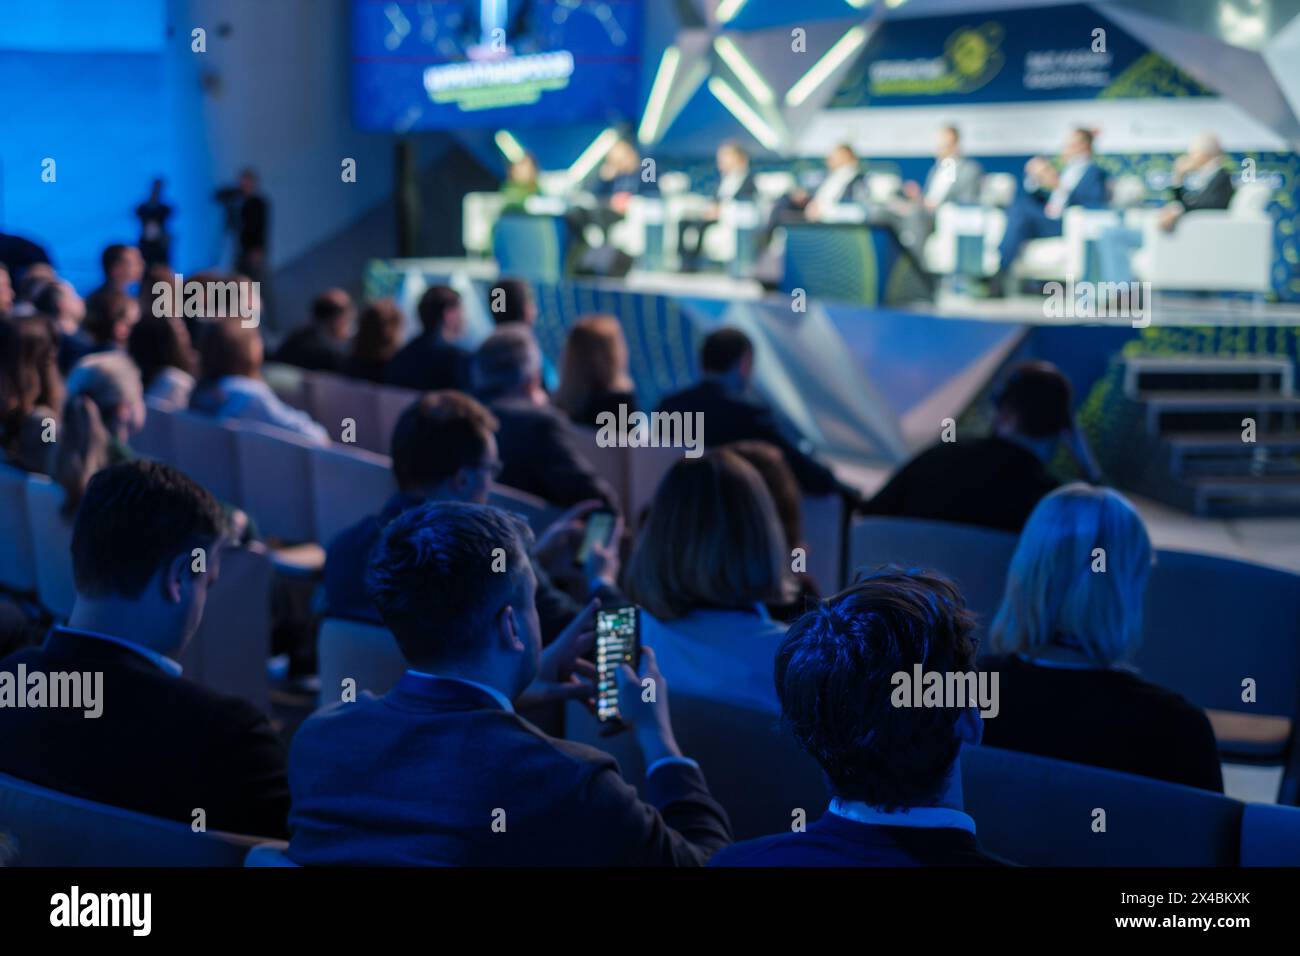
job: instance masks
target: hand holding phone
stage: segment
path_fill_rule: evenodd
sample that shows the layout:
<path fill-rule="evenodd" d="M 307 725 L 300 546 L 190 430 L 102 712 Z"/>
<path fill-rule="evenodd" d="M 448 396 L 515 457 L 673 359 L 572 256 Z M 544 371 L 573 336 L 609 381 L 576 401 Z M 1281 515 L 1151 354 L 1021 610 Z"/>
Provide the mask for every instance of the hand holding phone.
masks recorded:
<path fill-rule="evenodd" d="M 615 526 L 615 514 L 605 509 L 591 512 L 587 519 L 582 540 L 575 556 L 575 563 L 580 567 L 585 566 L 594 546 L 603 546 L 608 543 Z"/>
<path fill-rule="evenodd" d="M 618 670 L 624 663 L 638 669 L 640 662 L 640 625 L 639 610 L 634 604 L 621 607 L 597 610 L 596 619 L 595 656 L 596 672 L 596 715 L 601 724 L 613 732 L 623 728 L 623 722 L 619 707 Z"/>

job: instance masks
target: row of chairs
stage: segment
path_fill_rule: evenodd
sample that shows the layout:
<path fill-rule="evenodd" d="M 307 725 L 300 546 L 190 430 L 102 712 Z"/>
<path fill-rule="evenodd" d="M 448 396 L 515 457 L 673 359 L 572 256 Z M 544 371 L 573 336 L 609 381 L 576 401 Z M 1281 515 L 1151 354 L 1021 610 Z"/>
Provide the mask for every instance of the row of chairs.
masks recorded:
<path fill-rule="evenodd" d="M 1280 802 L 1300 804 L 1300 743 L 1295 726 L 1300 710 L 1300 576 L 1255 564 L 1191 552 L 1159 550 L 1147 586 L 1142 636 L 1133 662 L 1146 678 L 1180 693 L 1211 713 L 1225 758 L 1238 762 L 1285 766 Z M 953 579 L 986 629 L 999 606 L 1018 536 L 994 530 L 914 519 L 870 518 L 857 520 L 850 529 L 849 566 L 866 567 L 893 562 L 934 568 Z M 1247 701 L 1242 684 L 1252 680 L 1257 694 Z"/>

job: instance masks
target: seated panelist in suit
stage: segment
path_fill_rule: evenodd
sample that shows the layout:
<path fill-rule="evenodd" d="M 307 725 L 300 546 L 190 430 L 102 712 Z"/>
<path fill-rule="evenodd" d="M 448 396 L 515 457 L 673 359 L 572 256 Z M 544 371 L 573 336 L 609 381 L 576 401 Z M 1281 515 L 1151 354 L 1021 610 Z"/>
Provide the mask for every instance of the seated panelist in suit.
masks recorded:
<path fill-rule="evenodd" d="M 960 133 L 956 126 L 949 124 L 940 128 L 937 139 L 935 161 L 922 184 L 909 180 L 903 184 L 903 199 L 892 204 L 890 211 L 895 215 L 900 241 L 919 255 L 925 240 L 933 230 L 936 210 L 946 203 L 973 205 L 979 202 L 983 171 L 979 163 L 961 154 Z"/>
<path fill-rule="evenodd" d="M 748 336 L 739 329 L 723 328 L 708 334 L 701 349 L 700 358 L 703 380 L 695 385 L 663 398 L 658 411 L 670 413 L 702 413 L 707 447 L 713 448 L 736 441 L 753 440 L 765 441 L 781 449 L 804 492 L 815 496 L 846 491 L 830 469 L 814 455 L 807 441 L 777 420 L 769 406 L 753 392 L 754 346 Z"/>
<path fill-rule="evenodd" d="M 399 489 L 378 514 L 370 515 L 342 531 L 328 545 L 322 582 L 327 616 L 380 623 L 379 613 L 365 587 L 365 569 L 384 528 L 403 512 L 430 501 L 461 501 L 486 504 L 494 477 L 500 469 L 495 433 L 499 423 L 489 411 L 471 397 L 452 390 L 428 393 L 409 406 L 398 419 L 391 441 L 393 472 Z M 537 610 L 545 643 L 551 643 L 577 616 L 583 607 L 552 583 L 536 554 L 532 555 L 537 582 Z M 588 595 L 611 604 L 624 603 L 615 585 L 619 564 L 617 544 L 622 532 L 619 521 L 609 544 L 594 543 L 582 570 Z M 599 507 L 598 501 L 581 503 L 543 535 L 546 542 L 557 541 L 587 512 Z M 573 566 L 572 547 L 563 552 L 564 563 Z"/>
<path fill-rule="evenodd" d="M 577 449 L 567 417 L 553 406 L 541 383 L 542 367 L 540 350 L 530 327 L 517 322 L 500 326 L 475 352 L 471 371 L 475 394 L 488 407 L 499 423 L 496 439 L 502 464 L 500 483 L 537 496 L 556 505 L 569 506 L 597 499 L 614 511 L 619 511 L 618 494 L 594 469 Z"/>
<path fill-rule="evenodd" d="M 775 682 L 783 716 L 799 743 L 823 767 L 833 796 L 827 811 L 806 829 L 742 842 L 717 853 L 710 865 L 738 867 L 854 867 L 987 866 L 1002 863 L 984 852 L 976 840 L 976 823 L 963 809 L 959 755 L 963 745 L 980 743 L 983 724 L 979 705 L 944 701 L 942 706 L 898 706 L 896 674 L 945 673 L 974 672 L 976 644 L 971 635 L 974 621 L 953 584 L 929 572 L 884 568 L 871 573 L 803 615 L 791 627 L 775 658 Z"/>
<path fill-rule="evenodd" d="M 643 648 L 640 675 L 625 664 L 620 676 L 620 709 L 647 764 L 644 802 L 621 777 L 615 760 L 599 750 L 548 736 L 518 715 L 517 708 L 558 700 L 590 698 L 594 689 L 584 677 L 595 672 L 578 658 L 591 644 L 595 601 L 560 639 L 542 651 L 526 525 L 500 509 L 462 502 L 435 502 L 403 512 L 385 531 L 368 569 L 371 594 L 410 667 L 394 689 L 380 699 L 369 694 L 323 709 L 303 724 L 294 740 L 289 764 L 292 795 L 290 857 L 301 865 L 419 865 L 530 866 L 699 865 L 731 839 L 728 817 L 711 797 L 701 771 L 676 745 L 668 713 L 668 693 L 651 647 Z M 652 701 L 642 700 L 645 678 L 658 688 Z"/>
<path fill-rule="evenodd" d="M 1171 186 L 1173 200 L 1161 207 L 1156 215 L 1160 228 L 1167 232 L 1175 232 L 1178 223 L 1186 216 L 1202 211 L 1224 210 L 1228 208 L 1235 191 L 1219 139 L 1213 133 L 1202 133 L 1193 139 L 1186 154 L 1177 158 L 1173 164 Z M 1134 278 L 1130 262 L 1131 252 L 1143 244 L 1143 233 L 1139 230 L 1119 225 L 1102 233 L 1097 240 L 1097 252 L 1102 282 L 1131 282 Z"/>
<path fill-rule="evenodd" d="M 742 146 L 734 141 L 728 141 L 719 146 L 716 152 L 716 159 L 719 181 L 713 197 L 713 203 L 702 217 L 680 220 L 678 246 L 683 268 L 690 272 L 698 268 L 705 232 L 720 219 L 722 204 L 730 202 L 753 202 L 758 195 L 753 175 L 750 171 L 750 158 Z"/>
<path fill-rule="evenodd" d="M 1023 188 L 1007 211 L 1006 226 L 1000 249 L 1000 268 L 990 283 L 990 295 L 1002 295 L 1013 262 L 1025 243 L 1034 238 L 1055 237 L 1062 235 L 1064 213 L 1067 208 L 1076 206 L 1088 209 L 1105 209 L 1109 201 L 1106 175 L 1093 159 L 1094 131 L 1076 127 L 1068 133 L 1060 157 L 1060 169 L 1044 157 L 1033 157 L 1026 164 Z"/>
<path fill-rule="evenodd" d="M 0 675 L 14 681 L 19 673 L 52 675 L 95 675 L 98 691 L 94 708 L 0 706 L 0 772 L 69 795 L 192 825 L 202 810 L 207 829 L 283 838 L 289 802 L 284 747 L 263 713 L 244 700 L 219 694 L 184 678 L 175 658 L 198 630 L 210 588 L 219 575 L 225 528 L 220 506 L 211 495 L 175 469 L 157 462 L 135 461 L 105 467 L 90 480 L 75 521 L 71 546 L 76 599 L 67 624 L 53 628 L 42 646 L 21 650 L 0 663 Z"/>

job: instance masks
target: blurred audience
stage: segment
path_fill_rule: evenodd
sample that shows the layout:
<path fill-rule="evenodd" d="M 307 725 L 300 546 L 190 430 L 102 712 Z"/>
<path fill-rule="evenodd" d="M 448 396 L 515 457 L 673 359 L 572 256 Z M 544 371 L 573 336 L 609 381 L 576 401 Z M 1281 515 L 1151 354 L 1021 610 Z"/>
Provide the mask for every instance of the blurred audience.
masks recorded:
<path fill-rule="evenodd" d="M 274 355 L 275 361 L 299 367 L 311 371 L 344 372 L 348 363 L 348 348 L 356 318 L 356 311 L 350 296 L 342 289 L 334 288 L 321 293 L 312 301 L 310 321 L 289 335 Z"/>
<path fill-rule="evenodd" d="M 987 744 L 1137 774 L 1222 792 L 1223 785 L 1215 736 L 1206 714 L 1178 694 L 1152 684 L 1123 666 L 1141 634 L 1144 593 L 1153 559 L 1152 543 L 1140 517 L 1126 498 L 1111 490 L 1071 483 L 1043 499 L 1027 522 L 1009 568 L 1004 600 L 990 628 L 993 647 L 1003 654 L 983 659 L 980 667 L 1000 674 L 1001 707 L 998 716 L 986 723 Z"/>
<path fill-rule="evenodd" d="M 619 417 L 619 406 L 625 406 L 628 413 L 638 410 L 634 384 L 629 374 L 627 345 L 619 321 L 612 315 L 593 315 L 580 318 L 569 331 L 564 348 L 560 381 L 553 403 L 576 424 L 596 429 L 598 416 L 605 411 Z"/>
<path fill-rule="evenodd" d="M 1072 415 L 1072 384 L 1052 363 L 1037 361 L 1016 365 L 996 395 L 994 424 L 991 435 L 970 441 L 953 431 L 952 440 L 942 440 L 901 467 L 876 496 L 860 507 L 861 513 L 971 524 L 1018 533 L 1039 500 L 1060 484 L 1047 468 L 1063 442 L 1086 477 L 1097 482 L 1101 477 L 1085 440 Z"/>
<path fill-rule="evenodd" d="M 976 841 L 974 820 L 964 812 L 959 754 L 963 745 L 980 743 L 983 720 L 976 706 L 900 707 L 894 703 L 896 673 L 912 674 L 914 667 L 940 674 L 973 672 L 977 645 L 972 638 L 973 621 L 954 585 L 936 575 L 890 568 L 874 572 L 796 620 L 776 654 L 775 681 L 784 723 L 825 772 L 833 796 L 826 812 L 803 832 L 790 832 L 740 843 L 719 852 L 710 865 L 744 867 L 847 867 L 988 866 L 1003 862 L 985 853 Z"/>
<path fill-rule="evenodd" d="M 48 326 L 40 319 L 0 320 L 0 461 L 28 471 L 44 472 L 47 466 L 50 444 L 63 402 L 64 384 L 56 363 L 56 349 Z"/>
<path fill-rule="evenodd" d="M 620 707 L 646 762 L 645 803 L 623 779 L 613 758 L 598 750 L 548 736 L 516 714 L 517 708 L 592 696 L 591 669 L 578 658 L 593 645 L 593 605 L 550 647 L 542 651 L 527 525 L 498 509 L 461 502 L 437 502 L 409 509 L 386 527 L 369 565 L 369 590 L 410 669 L 382 699 L 363 692 L 356 701 L 327 707 L 302 724 L 292 744 L 289 774 L 292 793 L 290 857 L 301 865 L 698 865 L 731 839 L 727 815 L 711 797 L 697 764 L 683 756 L 672 733 L 667 690 L 651 647 L 644 648 L 639 674 L 626 664 L 620 676 Z M 643 700 L 640 680 L 650 678 L 658 689 L 652 701 Z M 500 552 L 506 553 L 505 573 L 490 570 Z"/>
<path fill-rule="evenodd" d="M 579 453 L 568 420 L 553 406 L 541 385 L 541 355 L 530 329 L 517 322 L 498 328 L 475 352 L 472 369 L 475 396 L 487 405 L 499 423 L 497 439 L 502 465 L 500 480 L 505 485 L 535 495 L 553 504 L 568 506 L 595 498 L 613 510 L 619 510 L 618 495 Z"/>
<path fill-rule="evenodd" d="M 128 353 L 139 370 L 146 396 L 168 406 L 183 408 L 187 406 L 194 387 L 198 361 L 187 327 L 180 318 L 147 314 L 131 329 L 127 344 Z"/>
<path fill-rule="evenodd" d="M 330 442 L 328 431 L 305 413 L 289 406 L 278 397 L 262 378 L 263 343 L 257 327 L 244 327 L 241 319 L 211 319 L 204 324 L 199 338 L 200 378 L 190 398 L 190 409 L 220 419 L 242 419 L 287 430 L 323 445 Z"/>
<path fill-rule="evenodd" d="M 389 363 L 401 347 L 405 322 L 405 318 L 398 304 L 390 297 L 369 304 L 361 313 L 344 370 L 348 376 L 380 384 L 385 381 Z"/>
<path fill-rule="evenodd" d="M 121 291 L 99 291 L 92 307 L 91 300 L 87 299 L 85 317 L 78 331 L 71 335 L 66 335 L 60 340 L 58 362 L 60 369 L 66 372 L 85 356 L 99 352 L 125 349 L 130 333 L 140 316 L 140 303 L 135 296 Z"/>
<path fill-rule="evenodd" d="M 460 295 L 448 286 L 434 285 L 425 291 L 418 303 L 417 312 L 422 332 L 398 351 L 386 368 L 386 379 L 389 385 L 425 391 L 444 389 L 467 390 L 470 386 L 469 372 L 471 353 L 456 343 L 464 335 L 465 319 Z"/>
<path fill-rule="evenodd" d="M 131 296 L 133 288 L 140 282 L 144 274 L 144 261 L 139 250 L 133 246 L 122 244 L 111 244 L 102 251 L 101 260 L 104 282 L 85 299 L 87 318 L 92 318 L 103 308 L 110 296 L 117 294 Z"/>
<path fill-rule="evenodd" d="M 658 411 L 670 413 L 703 413 L 708 446 L 715 447 L 743 440 L 765 441 L 781 449 L 805 494 L 820 495 L 849 491 L 836 478 L 831 469 L 815 457 L 808 442 L 783 423 L 779 423 L 771 408 L 753 391 L 755 348 L 746 333 L 734 328 L 722 328 L 710 333 L 705 339 L 700 354 L 702 382 L 662 399 Z"/>
<path fill-rule="evenodd" d="M 76 797 L 193 825 L 199 808 L 207 829 L 272 837 L 284 837 L 288 803 L 284 747 L 263 714 L 243 699 L 218 694 L 185 678 L 176 660 L 200 625 L 210 588 L 219 578 L 224 529 L 220 508 L 210 494 L 175 469 L 159 463 L 140 461 L 105 468 L 89 482 L 73 528 L 71 549 L 76 601 L 67 624 L 54 627 L 42 646 L 20 650 L 0 663 L 12 682 L 17 672 L 90 674 L 95 684 L 85 707 L 0 707 L 0 772 Z M 195 567 L 195 548 L 205 555 L 205 568 Z"/>
<path fill-rule="evenodd" d="M 775 506 L 758 472 L 737 454 L 725 448 L 676 463 L 660 483 L 627 565 L 623 586 L 629 598 L 643 609 L 641 619 L 642 640 L 653 646 L 677 693 L 769 712 L 777 710 L 771 682 L 771 665 L 786 628 L 769 617 L 765 604 L 792 599 L 784 537 Z"/>

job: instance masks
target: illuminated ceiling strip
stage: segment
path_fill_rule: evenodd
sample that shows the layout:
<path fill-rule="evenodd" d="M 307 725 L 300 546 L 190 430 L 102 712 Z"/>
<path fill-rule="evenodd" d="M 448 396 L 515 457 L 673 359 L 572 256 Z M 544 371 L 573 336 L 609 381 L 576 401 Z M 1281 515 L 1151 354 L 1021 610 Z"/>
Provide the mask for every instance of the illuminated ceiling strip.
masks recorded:
<path fill-rule="evenodd" d="M 797 81 L 785 95 L 785 103 L 791 107 L 799 106 L 841 65 L 861 47 L 868 35 L 866 28 L 856 25 L 848 31 L 824 56 Z"/>
<path fill-rule="evenodd" d="M 729 67 L 749 93 L 761 104 L 772 104 L 776 96 L 763 78 L 753 67 L 733 41 L 725 36 L 720 36 L 714 40 L 714 47 L 722 60 Z"/>
<path fill-rule="evenodd" d="M 763 146 L 774 150 L 780 145 L 780 137 L 744 100 L 737 91 L 719 77 L 714 76 L 708 80 L 708 89 Z"/>
<path fill-rule="evenodd" d="M 495 134 L 494 141 L 507 160 L 512 163 L 518 162 L 526 157 L 526 152 L 524 148 L 514 136 L 506 130 L 500 130 Z"/>
<path fill-rule="evenodd" d="M 860 9 L 866 6 L 872 0 L 844 0 L 848 5 L 856 9 Z"/>
<path fill-rule="evenodd" d="M 729 21 L 734 18 L 748 0 L 721 0 L 716 9 L 715 15 L 717 22 L 724 23 Z"/>
<path fill-rule="evenodd" d="M 675 46 L 670 46 L 664 51 L 655 77 L 638 132 L 638 138 L 644 145 L 653 142 L 657 135 L 667 102 L 672 83 L 681 60 L 681 50 Z"/>
<path fill-rule="evenodd" d="M 583 182 L 619 138 L 619 133 L 616 128 L 611 127 L 600 133 L 575 161 L 566 173 L 571 185 L 576 186 Z"/>

